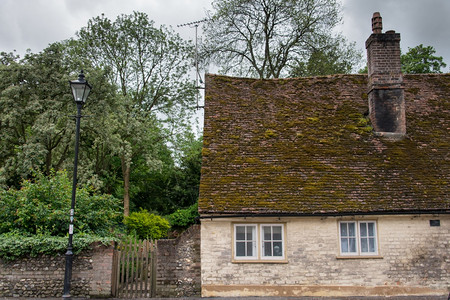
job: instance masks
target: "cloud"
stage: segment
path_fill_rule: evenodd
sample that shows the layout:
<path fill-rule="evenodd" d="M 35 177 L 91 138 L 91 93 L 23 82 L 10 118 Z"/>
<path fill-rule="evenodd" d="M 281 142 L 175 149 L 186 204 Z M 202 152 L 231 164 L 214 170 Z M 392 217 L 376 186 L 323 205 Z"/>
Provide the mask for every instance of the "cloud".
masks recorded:
<path fill-rule="evenodd" d="M 365 41 L 371 33 L 371 19 L 373 12 L 380 12 L 383 19 L 383 31 L 390 30 L 394 30 L 401 34 L 401 45 L 403 53 L 407 52 L 408 47 L 414 47 L 420 44 L 433 46 L 437 51 L 437 56 L 443 56 L 445 61 L 450 65 L 450 40 L 448 37 L 448 28 L 450 28 L 450 1 L 446 0 L 432 0 L 422 1 L 400 0 L 385 0 L 381 1 L 361 0 L 343 0 L 344 25 L 340 27 L 349 40 L 357 41 L 358 47 L 364 49 Z"/>
<path fill-rule="evenodd" d="M 194 29 L 187 27 L 176 28 L 176 25 L 199 20 L 205 17 L 205 10 L 211 9 L 211 0 L 83 0 L 0 0 L 0 51 L 10 52 L 15 49 L 22 55 L 28 47 L 34 52 L 39 52 L 51 43 L 67 39 L 75 36 L 75 32 L 87 25 L 88 20 L 105 13 L 106 17 L 114 20 L 118 14 L 129 14 L 135 11 L 145 12 L 158 26 L 162 24 L 170 25 L 185 38 L 194 39 Z M 358 47 L 365 52 L 365 41 L 371 33 L 371 19 L 373 12 L 379 11 L 383 17 L 384 31 L 392 29 L 401 34 L 401 46 L 404 53 L 411 47 L 421 44 L 434 46 L 437 51 L 437 55 L 444 57 L 444 61 L 450 66 L 450 39 L 447 32 L 450 27 L 450 0 L 377 0 L 342 0 L 343 8 L 343 25 L 338 28 L 349 41 L 355 41 Z"/>

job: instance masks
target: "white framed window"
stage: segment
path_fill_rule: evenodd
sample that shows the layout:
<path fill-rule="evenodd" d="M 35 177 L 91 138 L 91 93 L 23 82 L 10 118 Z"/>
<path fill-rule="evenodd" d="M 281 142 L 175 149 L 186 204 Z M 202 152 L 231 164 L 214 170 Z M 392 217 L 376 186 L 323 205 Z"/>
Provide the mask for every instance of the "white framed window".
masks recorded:
<path fill-rule="evenodd" d="M 284 224 L 234 224 L 234 239 L 233 243 L 234 247 L 234 252 L 233 259 L 239 261 L 253 260 L 268 261 L 281 261 L 285 259 L 285 239 Z"/>
<path fill-rule="evenodd" d="M 376 223 L 375 221 L 340 221 L 339 225 L 340 253 L 342 255 L 358 255 L 362 256 L 367 255 L 378 255 L 378 249 Z"/>
<path fill-rule="evenodd" d="M 284 232 L 282 224 L 265 224 L 261 226 L 261 259 L 280 259 L 284 258 L 284 243 L 283 232 Z"/>
<path fill-rule="evenodd" d="M 256 231 L 257 225 L 251 225 L 235 224 L 234 228 L 235 236 L 235 244 L 234 242 L 235 247 L 234 251 L 236 259 L 256 259 L 257 257 L 256 245 L 257 239 Z"/>

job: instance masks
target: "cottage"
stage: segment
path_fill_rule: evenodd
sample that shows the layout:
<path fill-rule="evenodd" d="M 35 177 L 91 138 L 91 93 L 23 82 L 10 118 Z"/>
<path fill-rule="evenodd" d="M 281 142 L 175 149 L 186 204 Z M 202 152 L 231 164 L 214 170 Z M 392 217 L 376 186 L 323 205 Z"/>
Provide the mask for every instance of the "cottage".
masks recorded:
<path fill-rule="evenodd" d="M 322 77 L 264 80 L 208 75 L 206 81 L 204 142 L 202 173 L 200 188 L 202 296 L 313 296 L 444 295 L 449 293 L 450 271 L 450 221 L 449 156 L 450 74 L 402 75 L 400 67 L 400 34 L 390 31 L 382 34 L 380 14 L 373 14 L 373 33 L 366 42 L 368 58 L 368 75 L 337 75 Z"/>

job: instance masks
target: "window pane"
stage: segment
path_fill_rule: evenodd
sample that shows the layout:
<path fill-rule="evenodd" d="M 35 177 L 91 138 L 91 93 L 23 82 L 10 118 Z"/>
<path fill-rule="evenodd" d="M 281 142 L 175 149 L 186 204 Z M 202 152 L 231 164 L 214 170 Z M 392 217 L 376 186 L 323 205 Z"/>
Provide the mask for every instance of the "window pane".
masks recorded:
<path fill-rule="evenodd" d="M 251 242 L 247 242 L 247 256 L 251 256 L 255 255 L 253 253 L 253 244 L 255 243 Z"/>
<path fill-rule="evenodd" d="M 367 223 L 360 223 L 360 233 L 362 237 L 366 237 L 367 235 Z"/>
<path fill-rule="evenodd" d="M 236 256 L 245 256 L 246 251 L 245 250 L 245 242 L 236 242 Z"/>
<path fill-rule="evenodd" d="M 348 236 L 347 229 L 347 223 L 340 223 L 340 226 L 341 236 Z"/>
<path fill-rule="evenodd" d="M 347 223 L 348 225 L 348 236 L 353 237 L 355 237 L 356 236 L 355 223 Z"/>
<path fill-rule="evenodd" d="M 272 256 L 272 249 L 271 244 L 273 243 L 269 242 L 264 242 L 263 246 L 264 250 L 264 256 Z"/>
<path fill-rule="evenodd" d="M 273 256 L 283 256 L 282 242 L 273 242 Z"/>
<path fill-rule="evenodd" d="M 254 233 L 255 227 L 253 226 L 246 226 L 247 232 L 246 236 L 247 238 L 245 239 L 249 240 L 253 240 L 254 238 Z"/>
<path fill-rule="evenodd" d="M 368 223 L 368 232 L 369 236 L 374 237 L 375 235 L 375 224 L 373 223 Z"/>
<path fill-rule="evenodd" d="M 369 251 L 373 253 L 376 253 L 375 238 L 370 238 L 369 241 Z"/>
<path fill-rule="evenodd" d="M 341 238 L 341 252 L 343 253 L 347 253 L 349 252 L 348 245 L 348 239 L 346 238 Z"/>
<path fill-rule="evenodd" d="M 356 252 L 356 239 L 354 238 L 349 238 L 349 252 L 353 252 L 352 253 Z M 350 224 L 353 225 L 355 224 Z"/>
<path fill-rule="evenodd" d="M 361 252 L 365 253 L 368 252 L 368 240 L 365 238 L 361 238 Z"/>
<path fill-rule="evenodd" d="M 236 254 L 235 252 L 235 257 L 256 257 L 256 226 L 252 225 L 235 225 L 235 244 L 236 242 L 235 248 Z"/>
<path fill-rule="evenodd" d="M 270 240 L 272 239 L 271 232 L 271 227 L 269 226 L 262 226 L 263 230 L 264 240 Z"/>
<path fill-rule="evenodd" d="M 243 226 L 236 226 L 236 240 L 245 240 L 245 228 L 247 227 Z"/>
<path fill-rule="evenodd" d="M 272 227 L 273 233 L 273 240 L 278 240 L 278 241 L 282 240 L 282 227 L 280 226 L 274 226 Z"/>

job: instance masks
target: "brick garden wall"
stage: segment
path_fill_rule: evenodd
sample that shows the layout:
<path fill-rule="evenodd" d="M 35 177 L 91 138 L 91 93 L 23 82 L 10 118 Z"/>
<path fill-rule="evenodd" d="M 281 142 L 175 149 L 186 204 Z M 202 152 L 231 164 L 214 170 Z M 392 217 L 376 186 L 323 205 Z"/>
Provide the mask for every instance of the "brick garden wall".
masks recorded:
<path fill-rule="evenodd" d="M 0 259 L 0 297 L 62 297 L 65 263 L 65 255 L 51 256 L 43 255 L 34 258 L 30 257 L 14 261 L 7 261 Z M 111 276 L 112 268 L 113 246 L 106 246 L 94 244 L 91 249 L 74 256 L 71 286 L 71 295 L 75 297 L 103 297 L 111 295 Z"/>
<path fill-rule="evenodd" d="M 162 297 L 183 297 L 200 296 L 201 285 L 200 246 L 200 225 L 194 225 L 177 238 L 168 240 L 159 240 L 157 244 L 157 296 Z"/>
<path fill-rule="evenodd" d="M 200 225 L 194 225 L 176 239 L 158 240 L 157 259 L 157 297 L 177 297 L 200 296 Z M 0 297 L 62 297 L 65 262 L 65 255 L 50 256 L 42 255 L 34 258 L 29 257 L 13 261 L 0 260 Z M 94 244 L 91 249 L 74 256 L 71 286 L 71 296 L 76 297 L 107 297 L 111 295 L 111 281 L 114 247 Z"/>

